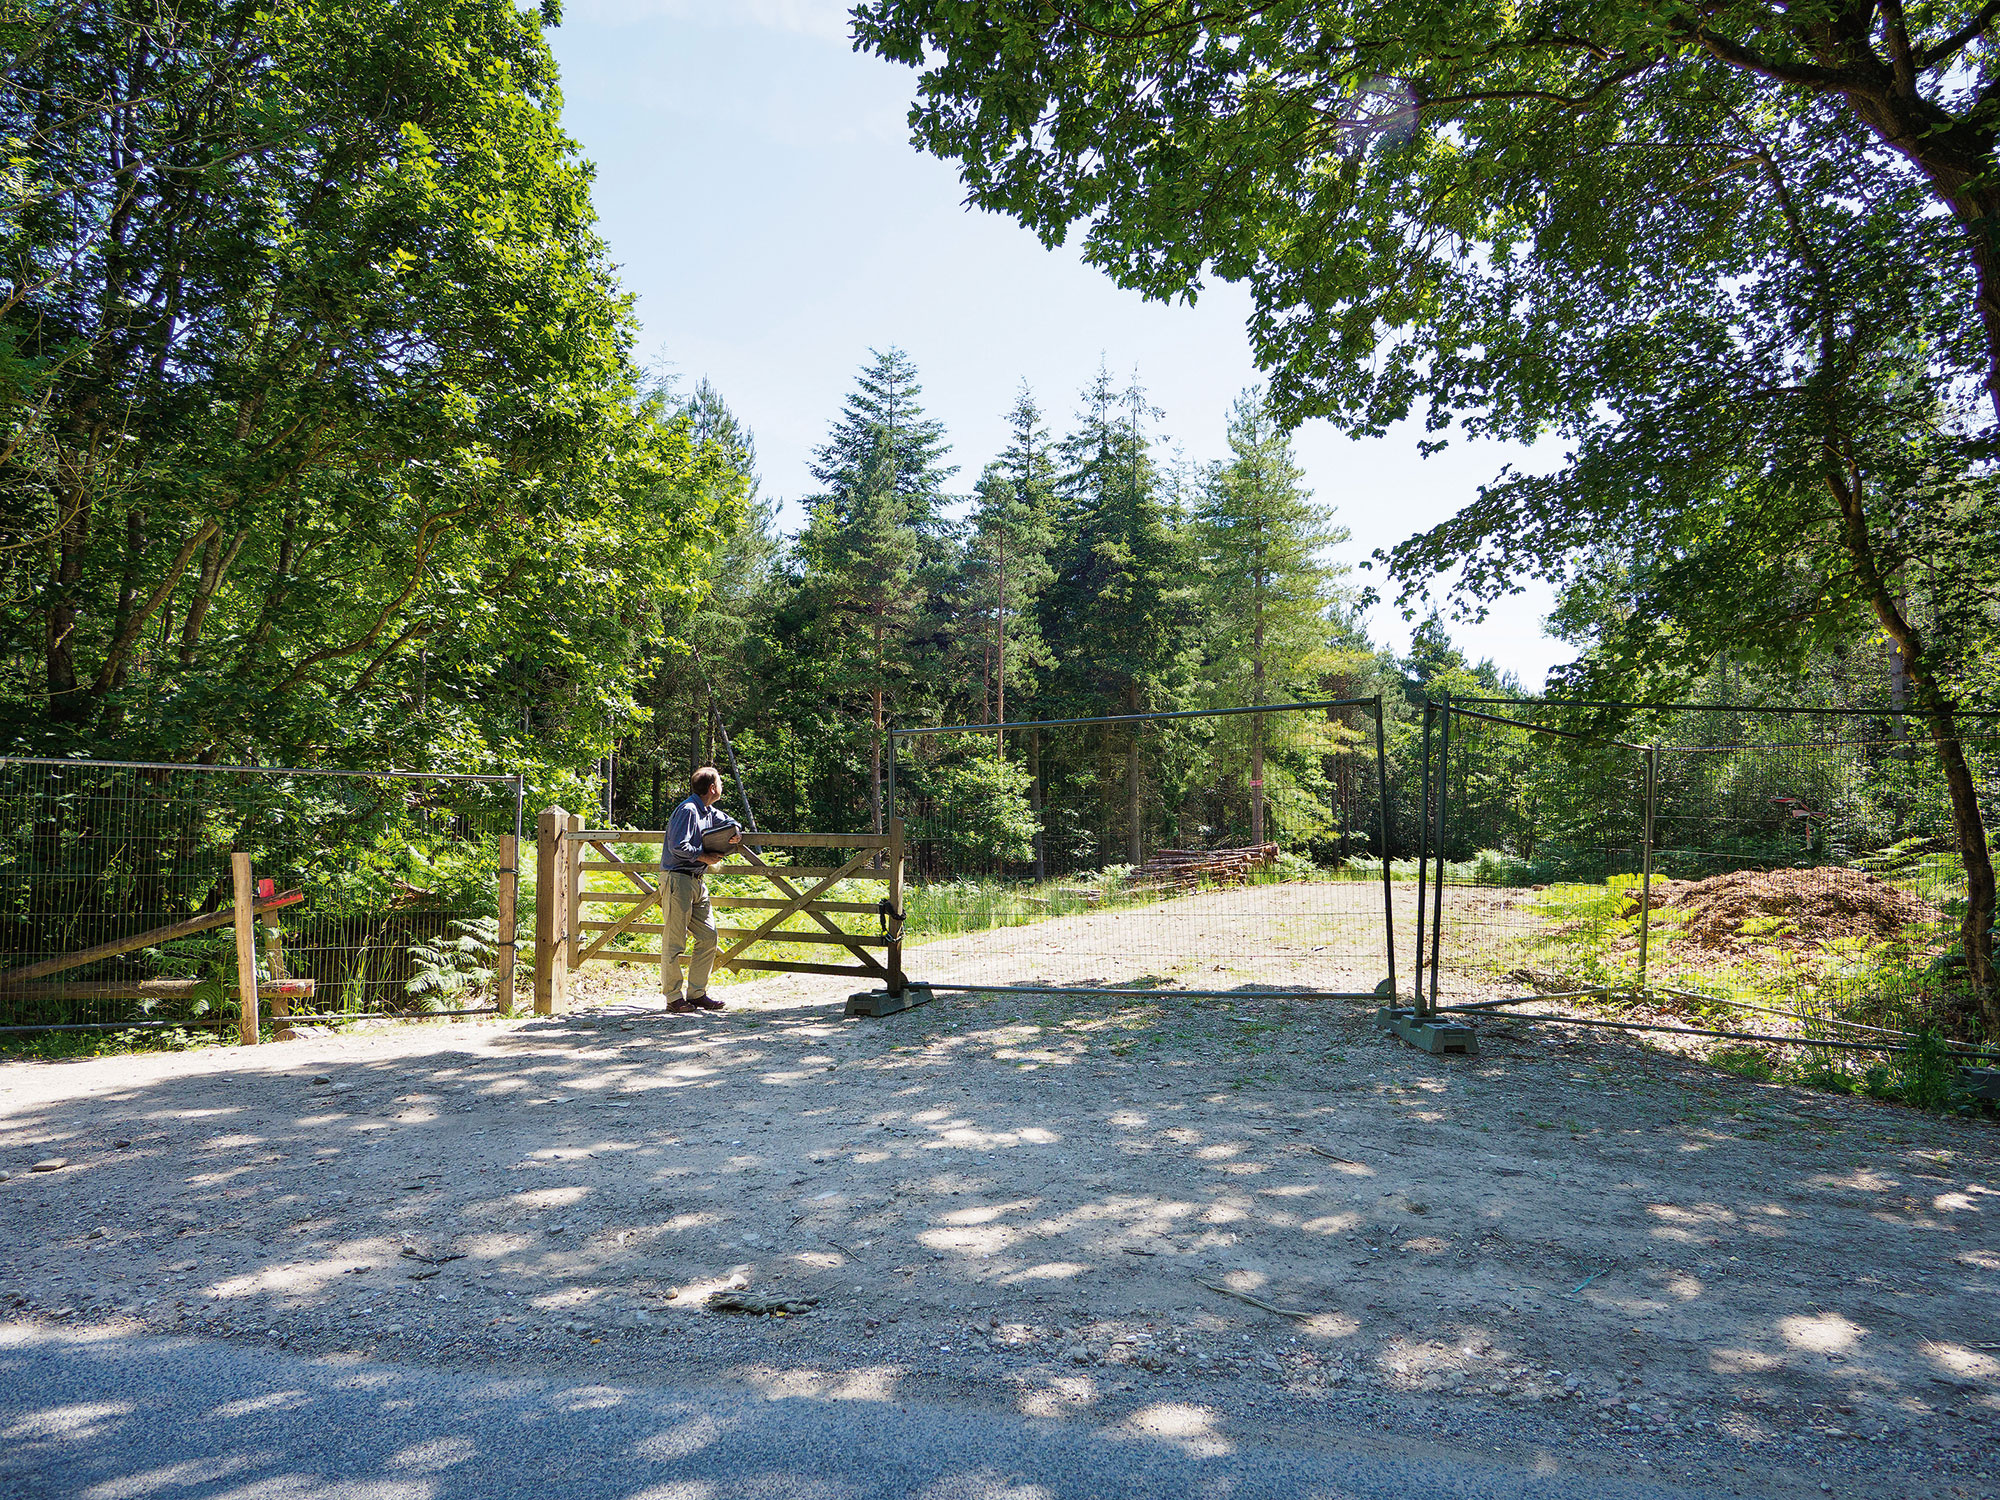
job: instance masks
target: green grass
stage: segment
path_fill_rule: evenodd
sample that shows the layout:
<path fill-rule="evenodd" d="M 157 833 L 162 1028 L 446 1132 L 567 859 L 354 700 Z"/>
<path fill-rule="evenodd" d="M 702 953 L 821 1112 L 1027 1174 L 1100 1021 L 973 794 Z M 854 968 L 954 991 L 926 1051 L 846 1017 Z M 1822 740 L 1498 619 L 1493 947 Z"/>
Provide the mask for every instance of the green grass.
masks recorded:
<path fill-rule="evenodd" d="M 71 1060 L 170 1051 L 182 1051 L 235 1043 L 235 1029 L 174 1027 L 95 1032 L 46 1032 L 0 1036 L 0 1056 L 29 1060 Z"/>

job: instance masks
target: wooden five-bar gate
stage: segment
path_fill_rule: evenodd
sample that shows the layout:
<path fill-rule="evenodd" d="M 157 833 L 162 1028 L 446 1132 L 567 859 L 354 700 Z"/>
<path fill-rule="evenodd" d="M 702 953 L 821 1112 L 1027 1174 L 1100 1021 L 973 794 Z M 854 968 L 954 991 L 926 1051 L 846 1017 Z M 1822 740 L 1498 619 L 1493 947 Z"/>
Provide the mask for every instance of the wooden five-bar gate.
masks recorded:
<path fill-rule="evenodd" d="M 739 925 L 717 925 L 718 969 L 848 976 L 881 985 L 886 1009 L 902 1008 L 911 990 L 902 971 L 903 823 L 893 818 L 885 834 L 745 833 L 712 876 L 750 878 L 772 893 L 751 895 L 710 886 L 711 908 L 748 913 Z M 569 972 L 591 961 L 659 964 L 658 942 L 648 949 L 615 946 L 622 936 L 662 934 L 660 859 L 622 859 L 618 845 L 663 846 L 664 831 L 589 829 L 583 816 L 553 806 L 540 813 L 537 829 L 537 890 L 534 996 L 536 1014 L 551 1015 L 566 1002 Z M 812 867 L 768 863 L 761 852 L 778 849 L 853 851 L 845 860 Z M 844 881 L 870 881 L 886 887 L 882 898 L 872 902 L 828 898 L 827 893 Z M 826 950 L 827 962 L 764 957 L 758 950 L 779 944 Z M 846 932 L 832 918 L 842 914 L 877 917 L 879 932 Z M 609 890 L 586 888 L 586 875 L 615 874 L 622 886 Z M 783 929 L 786 919 L 803 915 L 815 925 L 809 930 Z"/>

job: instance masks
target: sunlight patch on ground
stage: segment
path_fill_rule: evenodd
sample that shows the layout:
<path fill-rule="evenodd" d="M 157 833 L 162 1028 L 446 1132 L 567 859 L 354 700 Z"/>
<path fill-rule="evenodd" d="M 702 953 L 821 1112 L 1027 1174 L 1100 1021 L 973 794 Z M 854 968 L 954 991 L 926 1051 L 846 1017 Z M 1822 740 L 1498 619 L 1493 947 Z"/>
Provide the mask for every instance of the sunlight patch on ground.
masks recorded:
<path fill-rule="evenodd" d="M 1780 1368 L 1783 1362 L 1776 1357 L 1759 1350 L 1736 1348 L 1719 1348 L 1712 1351 L 1709 1360 L 1709 1368 L 1718 1374 L 1737 1375 L 1764 1374 Z"/>
<path fill-rule="evenodd" d="M 1780 1319 L 1778 1325 L 1781 1334 L 1787 1343 L 1793 1347 L 1819 1353 L 1846 1353 L 1851 1351 L 1868 1330 L 1835 1313 L 1821 1313 L 1814 1315 L 1796 1315 Z"/>
<path fill-rule="evenodd" d="M 479 1453 L 471 1439 L 461 1436 L 433 1438 L 404 1448 L 384 1459 L 386 1466 L 418 1473 L 438 1473 L 474 1460 Z"/>
<path fill-rule="evenodd" d="M 1038 1198 L 1024 1198 L 1001 1204 L 987 1205 L 953 1211 L 943 1216 L 943 1223 L 955 1227 L 968 1227 L 986 1224 L 1008 1213 L 1032 1211 L 1043 1201 Z"/>
<path fill-rule="evenodd" d="M 524 1191 L 510 1195 L 493 1205 L 482 1205 L 487 1208 L 520 1213 L 529 1213 L 574 1206 L 590 1195 L 592 1189 L 586 1184 Z"/>
<path fill-rule="evenodd" d="M 1357 1319 L 1344 1313 L 1324 1312 L 1300 1321 L 1300 1327 L 1306 1334 L 1318 1338 L 1344 1338 L 1354 1336 L 1361 1328 Z"/>
<path fill-rule="evenodd" d="M 106 1421 L 130 1415 L 137 1409 L 134 1402 L 113 1402 L 81 1403 L 49 1408 L 25 1415 L 0 1433 L 0 1439 L 20 1441 L 35 1438 L 64 1437 L 82 1440 L 95 1436 L 97 1428 Z"/>
<path fill-rule="evenodd" d="M 722 1439 L 729 1428 L 709 1414 L 698 1414 L 676 1427 L 650 1436 L 634 1445 L 633 1452 L 636 1457 L 653 1461 L 669 1461 L 682 1459 L 711 1447 Z"/>
<path fill-rule="evenodd" d="M 474 1259 L 496 1259 L 525 1250 L 533 1243 L 531 1237 L 520 1234 L 483 1233 L 461 1236 L 459 1241 L 468 1257 Z"/>
<path fill-rule="evenodd" d="M 1350 1233 L 1362 1224 L 1362 1214 L 1350 1211 L 1315 1218 L 1304 1222 L 1300 1228 L 1307 1232 L 1324 1235 L 1332 1235 Z"/>
<path fill-rule="evenodd" d="M 1134 1435 L 1166 1441 L 1195 1457 L 1209 1458 L 1226 1456 L 1234 1452 L 1234 1445 L 1218 1433 L 1215 1413 L 1206 1408 L 1182 1403 L 1159 1403 L 1135 1412 L 1123 1425 L 1123 1430 Z"/>
<path fill-rule="evenodd" d="M 398 1254 L 398 1247 L 386 1241 L 365 1241 L 357 1245 L 345 1246 L 339 1256 L 308 1263 L 292 1263 L 270 1267 L 210 1284 L 202 1294 L 215 1298 L 237 1298 L 267 1293 L 299 1293 L 323 1290 L 332 1279 L 358 1267 L 371 1266 L 378 1258 Z"/>
<path fill-rule="evenodd" d="M 935 1229 L 924 1231 L 917 1236 L 920 1243 L 936 1251 L 991 1255 L 1006 1249 L 1015 1239 L 1015 1232 L 1003 1226 L 989 1226 L 980 1228 Z"/>
<path fill-rule="evenodd" d="M 211 1409 L 207 1416 L 216 1419 L 231 1419 L 263 1411 L 288 1408 L 306 1403 L 311 1399 L 303 1390 L 294 1389 L 267 1393 L 257 1396 L 223 1403 Z"/>
<path fill-rule="evenodd" d="M 232 1454 L 185 1461 L 107 1481 L 80 1492 L 82 1500 L 137 1500 L 142 1497 L 213 1484 L 256 1463 L 258 1455 Z"/>
<path fill-rule="evenodd" d="M 1050 1379 L 1043 1385 L 1021 1391 L 1016 1404 L 1025 1415 L 1043 1418 L 1060 1417 L 1068 1407 L 1093 1404 L 1098 1398 L 1096 1383 L 1089 1376 L 1063 1376 Z"/>
<path fill-rule="evenodd" d="M 1960 1378 L 1983 1380 L 1993 1380 L 2000 1377 L 2000 1359 L 1961 1344 L 1948 1344 L 1927 1339 L 1923 1346 L 1924 1353 L 1941 1368 Z"/>
<path fill-rule="evenodd" d="M 1061 1261 L 1047 1262 L 1012 1273 L 1003 1279 L 1005 1284 L 1016 1284 L 1025 1281 L 1070 1279 L 1088 1272 L 1094 1268 L 1084 1263 Z"/>
<path fill-rule="evenodd" d="M 1901 1185 L 1898 1179 L 1869 1167 L 1858 1167 L 1844 1174 L 1822 1173 L 1811 1176 L 1806 1180 L 1814 1187 L 1873 1193 L 1886 1193 L 1899 1190 Z"/>
<path fill-rule="evenodd" d="M 677 1289 L 668 1299 L 667 1306 L 683 1309 L 699 1308 L 705 1304 L 709 1296 L 725 1290 L 742 1290 L 749 1285 L 749 1265 L 736 1266 L 726 1276 L 693 1280 Z"/>

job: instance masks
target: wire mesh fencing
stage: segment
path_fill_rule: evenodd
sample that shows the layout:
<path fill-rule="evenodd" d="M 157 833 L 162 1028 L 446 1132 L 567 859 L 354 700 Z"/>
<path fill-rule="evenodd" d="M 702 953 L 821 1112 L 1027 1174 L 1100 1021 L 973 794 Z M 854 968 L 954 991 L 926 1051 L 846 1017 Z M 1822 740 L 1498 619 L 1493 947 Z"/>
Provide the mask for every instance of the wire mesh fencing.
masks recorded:
<path fill-rule="evenodd" d="M 1613 998 L 1672 1013 L 1629 1023 L 1864 1051 L 1945 1019 L 1976 1030 L 1965 965 L 1968 875 L 1941 752 L 1912 714 L 1704 708 L 1633 718 L 1629 741 L 1575 731 L 1575 707 L 1555 704 L 1436 704 L 1426 717 L 1425 934 L 1414 992 L 1422 1005 L 1497 1008 L 1523 1000 Z M 1992 719 L 1969 717 L 1958 738 L 1990 847 L 2000 793 L 2000 736 Z"/>
<path fill-rule="evenodd" d="M 1394 971 L 1390 887 L 1382 853 L 1383 763 L 1380 700 L 1361 699 L 1243 709 L 903 730 L 891 734 L 894 811 L 905 819 L 909 867 L 904 906 L 905 966 L 913 979 L 940 988 L 1085 992 L 1170 987 L 1180 993 L 1227 994 L 1250 989 L 1373 995 Z"/>
<path fill-rule="evenodd" d="M 502 836 L 516 833 L 520 796 L 518 778 L 154 765 L 0 758 L 0 1028 L 9 1031 L 216 1028 L 239 1024 L 241 1009 L 231 853 L 248 853 L 259 892 L 255 910 L 258 988 L 265 1013 L 299 1023 L 368 1017 L 470 1014 L 492 1011 L 509 952 L 500 907 Z"/>
<path fill-rule="evenodd" d="M 1416 895 L 1414 994 L 1431 1005 L 1486 1001 L 1531 986 L 1567 993 L 1614 988 L 1626 978 L 1616 965 L 1614 931 L 1623 890 L 1642 875 L 1645 843 L 1644 751 L 1637 746 L 1581 734 L 1549 721 L 1556 712 L 1523 705 L 1503 715 L 1431 705 L 1425 709 L 1422 742 L 1424 827 Z"/>

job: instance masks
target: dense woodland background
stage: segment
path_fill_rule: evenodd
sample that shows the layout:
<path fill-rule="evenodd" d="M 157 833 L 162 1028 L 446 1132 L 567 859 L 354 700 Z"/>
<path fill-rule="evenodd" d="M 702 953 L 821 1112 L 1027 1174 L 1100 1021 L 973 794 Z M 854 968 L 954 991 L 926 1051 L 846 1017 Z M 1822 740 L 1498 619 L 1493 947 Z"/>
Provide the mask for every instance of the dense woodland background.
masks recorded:
<path fill-rule="evenodd" d="M 1593 12 L 1591 46 L 1546 46 L 1533 16 L 1465 12 L 1441 38 L 1421 7 L 1382 4 L 1397 40 L 1329 50 L 1330 8 L 1288 0 L 1220 31 L 1184 17 L 1076 26 L 1070 8 L 884 2 L 857 7 L 856 44 L 917 67 L 916 141 L 960 166 L 975 201 L 1058 239 L 1078 227 L 1090 258 L 1124 283 L 1169 298 L 1219 275 L 1254 287 L 1253 347 L 1272 380 L 1231 412 L 1227 461 L 1191 466 L 1115 350 L 1072 391 L 1021 391 L 1002 453 L 963 453 L 925 413 L 919 373 L 897 350 L 859 351 L 854 389 L 832 393 L 803 527 L 783 535 L 728 393 L 645 376 L 543 35 L 559 13 L 486 0 L 20 0 L 0 14 L 0 239 L 0 747 L 15 754 L 527 772 L 534 802 L 612 803 L 619 821 L 654 825 L 725 723 L 768 822 L 850 829 L 882 816 L 885 725 L 1035 719 L 1384 694 L 1391 725 L 1391 856 L 1413 823 L 1413 709 L 1437 693 L 1523 693 L 1475 658 L 1479 606 L 1532 575 L 1557 585 L 1555 628 L 1582 653 L 1549 687 L 1569 696 L 1910 705 L 1942 760 L 1971 886 L 1965 942 L 1989 955 L 1995 903 L 1959 714 L 2000 697 L 2000 550 L 1990 453 L 2000 334 L 1987 11 L 1833 26 L 1715 16 L 1700 35 Z M 1432 428 L 1570 443 L 1553 473 L 1500 475 L 1453 520 L 1356 572 L 1341 561 L 1340 494 L 1307 494 L 1285 434 L 1314 415 L 1366 436 L 1416 414 Z M 1104 735 L 1049 750 L 1093 759 L 1076 841 L 1104 862 L 1131 855 L 1143 789 L 1173 776 L 1247 780 L 1255 743 Z M 1008 799 L 1035 796 L 1022 754 L 963 755 L 951 774 Z M 1377 648 L 1357 623 L 1377 593 L 1425 618 L 1406 657 Z M 1307 756 L 1330 785 L 1363 730 L 1344 714 Z M 1867 72 L 1901 37 L 1907 68 Z"/>

